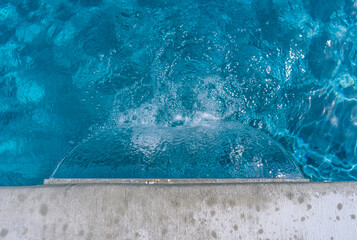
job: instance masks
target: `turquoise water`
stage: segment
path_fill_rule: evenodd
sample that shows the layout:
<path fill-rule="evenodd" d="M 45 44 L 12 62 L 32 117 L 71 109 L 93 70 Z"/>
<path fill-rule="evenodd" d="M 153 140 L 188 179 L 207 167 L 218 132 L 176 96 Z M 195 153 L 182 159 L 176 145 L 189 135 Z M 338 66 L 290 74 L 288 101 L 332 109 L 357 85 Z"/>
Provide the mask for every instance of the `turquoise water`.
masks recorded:
<path fill-rule="evenodd" d="M 0 185 L 29 185 L 42 183 L 44 178 L 55 177 L 253 177 L 305 177 L 314 181 L 357 180 L 357 12 L 357 1 L 307 0 L 298 1 L 276 0 L 180 1 L 118 0 L 63 0 L 57 1 L 29 0 L 0 1 Z"/>

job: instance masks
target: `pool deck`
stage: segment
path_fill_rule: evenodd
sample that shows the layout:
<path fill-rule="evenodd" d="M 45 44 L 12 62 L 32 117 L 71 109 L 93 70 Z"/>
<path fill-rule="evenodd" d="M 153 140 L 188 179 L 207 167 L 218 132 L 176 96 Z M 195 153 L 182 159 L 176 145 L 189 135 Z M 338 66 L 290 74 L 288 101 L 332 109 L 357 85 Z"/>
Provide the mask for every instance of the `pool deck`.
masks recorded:
<path fill-rule="evenodd" d="M 53 184 L 31 187 L 0 187 L 0 239 L 195 239 L 344 239 L 357 239 L 357 182 L 311 183 L 272 182 L 268 183 L 248 183 L 162 184 L 158 183 L 152 184 L 135 183 L 115 184 L 111 183 L 67 184 L 51 182 Z"/>

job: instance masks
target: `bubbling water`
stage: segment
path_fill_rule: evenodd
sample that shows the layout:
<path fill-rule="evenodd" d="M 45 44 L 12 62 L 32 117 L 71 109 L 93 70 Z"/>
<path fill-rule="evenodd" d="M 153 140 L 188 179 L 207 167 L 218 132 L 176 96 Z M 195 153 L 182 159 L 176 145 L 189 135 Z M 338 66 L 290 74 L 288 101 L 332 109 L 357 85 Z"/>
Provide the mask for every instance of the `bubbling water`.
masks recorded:
<path fill-rule="evenodd" d="M 250 127 L 237 123 L 206 120 L 199 124 L 195 123 L 172 127 L 167 127 L 154 125 L 120 124 L 108 129 L 103 130 L 78 146 L 68 154 L 64 158 L 53 174 L 52 178 L 286 178 L 290 179 L 304 177 L 295 164 L 290 154 L 285 151 L 282 146 L 268 136 Z"/>

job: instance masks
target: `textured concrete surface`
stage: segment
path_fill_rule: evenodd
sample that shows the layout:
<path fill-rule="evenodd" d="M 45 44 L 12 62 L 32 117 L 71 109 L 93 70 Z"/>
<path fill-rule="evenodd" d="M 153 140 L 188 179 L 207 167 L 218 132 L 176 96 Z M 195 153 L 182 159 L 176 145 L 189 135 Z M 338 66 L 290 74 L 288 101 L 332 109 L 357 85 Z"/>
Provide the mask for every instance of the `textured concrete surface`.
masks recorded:
<path fill-rule="evenodd" d="M 357 239 L 357 183 L 263 183 L 219 185 L 138 185 L 127 184 L 119 185 L 100 184 L 90 185 L 52 185 L 37 187 L 0 188 L 0 239 L 344 239 Z"/>

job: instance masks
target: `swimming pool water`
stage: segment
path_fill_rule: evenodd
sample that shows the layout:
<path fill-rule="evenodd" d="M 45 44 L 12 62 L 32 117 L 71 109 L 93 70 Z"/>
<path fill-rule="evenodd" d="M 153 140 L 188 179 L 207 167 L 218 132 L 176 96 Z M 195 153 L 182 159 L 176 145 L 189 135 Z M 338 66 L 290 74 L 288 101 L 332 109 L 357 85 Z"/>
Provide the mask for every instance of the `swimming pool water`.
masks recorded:
<path fill-rule="evenodd" d="M 251 165 L 251 175 L 279 177 L 262 173 L 278 160 L 268 153 L 279 152 L 287 166 L 297 164 L 305 176 L 313 181 L 334 180 L 357 180 L 357 0 L 229 0 L 225 1 L 195 0 L 174 1 L 170 0 L 59 0 L 55 1 L 33 0 L 0 0 L 0 185 L 26 185 L 39 184 L 57 169 L 58 177 L 88 171 L 90 175 L 106 173 L 128 177 L 194 177 L 247 177 L 249 171 L 241 171 L 244 161 Z M 239 138 L 239 130 L 256 139 L 244 140 Z M 274 148 L 270 151 L 259 142 L 271 142 Z M 285 169 L 278 164 L 272 170 L 284 174 Z M 294 177 L 301 176 L 298 169 Z M 263 161 L 263 170 L 258 166 Z M 262 149 L 260 155 L 255 149 Z M 114 151 L 121 148 L 126 151 Z"/>

